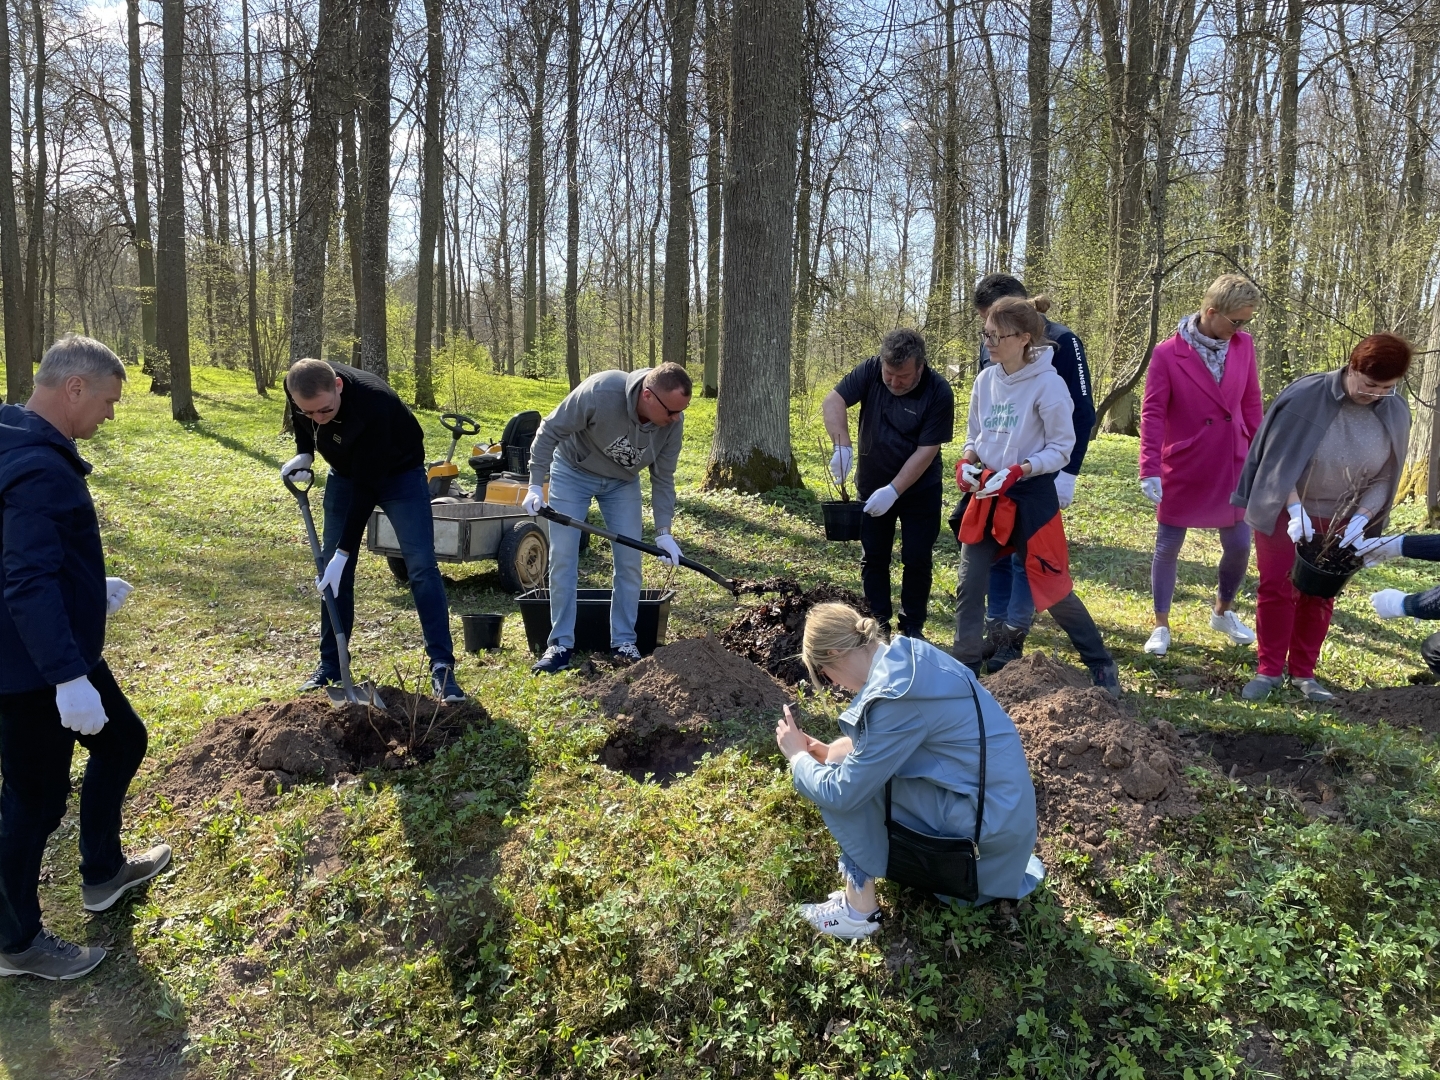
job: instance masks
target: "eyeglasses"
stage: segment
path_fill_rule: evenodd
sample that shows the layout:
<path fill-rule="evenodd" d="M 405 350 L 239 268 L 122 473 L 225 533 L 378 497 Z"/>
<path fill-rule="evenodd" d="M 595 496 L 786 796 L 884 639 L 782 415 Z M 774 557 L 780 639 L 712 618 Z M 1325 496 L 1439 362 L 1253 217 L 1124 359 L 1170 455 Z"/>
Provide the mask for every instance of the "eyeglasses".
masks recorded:
<path fill-rule="evenodd" d="M 689 400 L 679 409 L 671 409 L 666 404 L 652 389 L 646 388 L 645 392 L 665 410 L 668 418 L 673 418 L 682 414 L 686 407 L 688 407 Z"/>
<path fill-rule="evenodd" d="M 1349 373 L 1353 382 L 1352 389 L 1353 396 L 1369 398 L 1375 400 L 1398 396 L 1398 382 L 1386 387 L 1382 387 L 1367 376 L 1352 369 Z M 1361 388 L 1363 387 L 1380 387 L 1378 392 Z"/>
<path fill-rule="evenodd" d="M 339 404 L 338 400 L 319 408 L 306 410 L 297 403 L 297 408 L 305 417 L 315 420 L 323 417 L 327 417 L 338 411 Z"/>
<path fill-rule="evenodd" d="M 1247 319 L 1243 319 L 1237 320 L 1220 312 L 1222 318 L 1231 324 L 1237 330 L 1253 321 L 1254 315 Z"/>
<path fill-rule="evenodd" d="M 995 334 L 990 331 L 983 331 L 981 335 L 982 339 L 987 345 L 992 346 L 996 345 L 999 341 L 1007 338 L 1020 336 L 1020 332 L 1004 334 Z"/>

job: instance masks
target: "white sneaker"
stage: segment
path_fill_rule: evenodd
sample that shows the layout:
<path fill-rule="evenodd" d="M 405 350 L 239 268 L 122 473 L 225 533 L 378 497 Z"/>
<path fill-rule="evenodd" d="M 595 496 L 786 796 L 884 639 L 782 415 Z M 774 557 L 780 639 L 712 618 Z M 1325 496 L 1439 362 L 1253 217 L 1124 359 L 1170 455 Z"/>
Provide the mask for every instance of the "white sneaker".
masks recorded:
<path fill-rule="evenodd" d="M 1232 609 L 1220 614 L 1212 613 L 1210 620 L 1211 628 L 1225 634 L 1235 645 L 1246 645 L 1255 643 L 1256 635 L 1252 630 L 1245 626 L 1236 613 Z"/>
<path fill-rule="evenodd" d="M 851 916 L 843 889 L 831 893 L 825 902 L 800 905 L 801 915 L 820 933 L 842 938 L 853 939 L 868 937 L 879 929 L 883 916 L 879 908 L 864 919 L 857 919 Z"/>
<path fill-rule="evenodd" d="M 1156 626 L 1150 635 L 1143 648 L 1144 653 L 1160 657 L 1166 655 L 1171 642 L 1171 635 L 1168 626 Z"/>

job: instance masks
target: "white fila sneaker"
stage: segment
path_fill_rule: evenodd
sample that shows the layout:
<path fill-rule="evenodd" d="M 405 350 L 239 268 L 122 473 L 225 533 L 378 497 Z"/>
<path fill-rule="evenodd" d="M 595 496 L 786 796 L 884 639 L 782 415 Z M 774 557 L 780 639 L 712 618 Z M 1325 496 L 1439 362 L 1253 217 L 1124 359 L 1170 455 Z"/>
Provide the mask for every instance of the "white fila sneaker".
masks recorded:
<path fill-rule="evenodd" d="M 825 902 L 801 905 L 801 914 L 818 932 L 833 936 L 850 939 L 868 937 L 879 929 L 884 914 L 878 909 L 864 919 L 856 919 L 850 913 L 843 889 L 831 893 Z"/>

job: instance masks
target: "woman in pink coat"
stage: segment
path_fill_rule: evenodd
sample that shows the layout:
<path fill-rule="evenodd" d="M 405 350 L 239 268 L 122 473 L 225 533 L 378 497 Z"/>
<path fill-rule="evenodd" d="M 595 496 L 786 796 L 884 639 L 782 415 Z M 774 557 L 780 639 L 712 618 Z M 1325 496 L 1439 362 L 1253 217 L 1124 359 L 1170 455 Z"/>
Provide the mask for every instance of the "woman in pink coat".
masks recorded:
<path fill-rule="evenodd" d="M 1254 643 L 1255 635 L 1231 608 L 1248 567 L 1251 533 L 1240 509 L 1229 503 L 1263 412 L 1253 341 L 1241 328 L 1252 319 L 1261 295 L 1255 285 L 1242 275 L 1226 274 L 1217 279 L 1205 293 L 1200 312 L 1182 319 L 1176 334 L 1155 348 L 1146 379 L 1141 418 L 1140 487 L 1157 508 L 1158 531 L 1152 566 L 1154 629 L 1143 649 L 1151 655 L 1164 656 L 1170 645 L 1169 613 L 1177 580 L 1177 562 L 1188 528 L 1218 529 L 1223 549 L 1210 625 L 1240 645 Z"/>

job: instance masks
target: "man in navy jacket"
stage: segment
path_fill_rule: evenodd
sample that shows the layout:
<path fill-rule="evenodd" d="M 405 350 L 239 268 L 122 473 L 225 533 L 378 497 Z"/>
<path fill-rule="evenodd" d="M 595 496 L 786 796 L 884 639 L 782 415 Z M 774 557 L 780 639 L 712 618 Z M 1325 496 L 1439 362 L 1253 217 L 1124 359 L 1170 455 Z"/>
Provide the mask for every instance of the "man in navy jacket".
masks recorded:
<path fill-rule="evenodd" d="M 148 734 L 102 658 L 106 619 L 117 611 L 132 588 L 123 579 L 106 577 L 97 516 L 85 480 L 92 467 L 79 456 L 75 440 L 92 438 L 102 423 L 113 418 L 126 372 L 106 345 L 73 335 L 49 348 L 37 373 L 35 392 L 25 406 L 0 406 L 0 976 L 29 974 L 52 980 L 79 978 L 100 963 L 106 951 L 65 942 L 42 926 L 37 888 L 45 843 L 63 818 L 70 787 L 70 763 L 76 741 L 90 751 L 81 793 L 80 836 L 82 895 L 86 911 L 106 911 L 128 890 L 156 876 L 170 861 L 171 849 L 163 844 L 127 861 L 120 844 L 121 810 L 128 786 L 145 754 Z"/>

